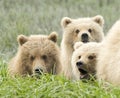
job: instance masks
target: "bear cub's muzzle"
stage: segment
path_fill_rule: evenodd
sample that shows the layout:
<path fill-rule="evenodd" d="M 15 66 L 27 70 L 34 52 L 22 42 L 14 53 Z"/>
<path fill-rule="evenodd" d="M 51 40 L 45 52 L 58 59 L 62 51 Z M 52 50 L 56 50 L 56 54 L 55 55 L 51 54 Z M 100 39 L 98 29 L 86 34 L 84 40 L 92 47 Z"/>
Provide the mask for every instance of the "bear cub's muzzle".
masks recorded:
<path fill-rule="evenodd" d="M 80 61 L 76 63 L 76 65 L 80 73 L 80 79 L 89 79 L 89 74 L 86 68 L 85 67 L 84 63 Z"/>

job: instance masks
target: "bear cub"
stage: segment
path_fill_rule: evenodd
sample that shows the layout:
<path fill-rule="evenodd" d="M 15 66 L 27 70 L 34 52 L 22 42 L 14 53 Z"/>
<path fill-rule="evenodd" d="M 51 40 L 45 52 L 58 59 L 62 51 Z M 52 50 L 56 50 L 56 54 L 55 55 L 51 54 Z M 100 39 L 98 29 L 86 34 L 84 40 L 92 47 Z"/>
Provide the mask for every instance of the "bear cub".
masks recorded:
<path fill-rule="evenodd" d="M 77 80 L 84 79 L 90 79 L 90 75 L 92 75 L 94 78 L 96 71 L 96 66 L 98 54 L 100 45 L 99 43 L 93 42 L 88 43 L 76 42 L 75 46 L 74 44 L 74 49 L 75 49 L 72 56 L 72 62 L 71 60 L 73 72 L 73 79 Z"/>
<path fill-rule="evenodd" d="M 118 20 L 111 28 L 108 33 L 104 41 L 103 42 L 103 47 L 101 47 L 100 52 L 98 57 L 97 70 L 97 76 L 98 80 L 101 80 L 109 82 L 113 84 L 114 85 L 120 85 L 120 20 Z"/>
<path fill-rule="evenodd" d="M 73 47 L 75 43 L 80 41 L 81 42 L 85 43 L 90 42 L 101 42 L 103 40 L 104 36 L 103 30 L 104 20 L 102 16 L 100 15 L 96 15 L 98 16 L 90 17 L 80 18 L 76 19 L 72 19 L 68 17 L 64 17 L 61 21 L 61 23 L 63 30 L 63 35 L 61 45 L 61 51 L 62 67 L 62 73 L 69 79 L 73 78 L 72 77 L 72 74 L 71 59 L 72 54 L 74 49 Z"/>
<path fill-rule="evenodd" d="M 59 73 L 61 69 L 60 54 L 60 50 L 57 44 L 56 45 L 57 39 L 57 34 L 54 32 L 52 32 L 52 33 L 47 36 L 48 35 L 32 35 L 28 37 L 28 36 L 23 35 L 19 35 L 17 39 L 19 46 L 18 51 L 15 57 L 13 57 L 9 64 L 8 69 L 9 73 L 11 76 L 18 75 L 24 76 L 28 74 L 30 75 L 34 74 L 38 74 L 41 75 L 43 73 L 48 73 L 59 74 Z"/>

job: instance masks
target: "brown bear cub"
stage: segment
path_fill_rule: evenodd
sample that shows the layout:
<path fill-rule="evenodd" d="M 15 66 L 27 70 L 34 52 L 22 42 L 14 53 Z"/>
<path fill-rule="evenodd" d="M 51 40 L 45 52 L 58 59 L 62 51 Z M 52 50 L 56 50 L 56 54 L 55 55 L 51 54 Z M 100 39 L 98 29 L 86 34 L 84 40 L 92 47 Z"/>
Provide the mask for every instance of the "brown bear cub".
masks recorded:
<path fill-rule="evenodd" d="M 56 44 L 57 40 L 57 34 L 54 32 L 51 33 L 51 34 L 47 36 L 43 35 L 32 35 L 28 37 L 24 35 L 19 35 L 17 39 L 19 46 L 18 51 L 16 55 L 10 62 L 8 68 L 9 74 L 12 76 L 17 75 L 21 75 L 23 76 L 29 74 L 29 75 L 36 74 L 48 73 L 59 74 L 59 73 L 61 69 L 60 55 L 60 51 L 58 45 Z"/>

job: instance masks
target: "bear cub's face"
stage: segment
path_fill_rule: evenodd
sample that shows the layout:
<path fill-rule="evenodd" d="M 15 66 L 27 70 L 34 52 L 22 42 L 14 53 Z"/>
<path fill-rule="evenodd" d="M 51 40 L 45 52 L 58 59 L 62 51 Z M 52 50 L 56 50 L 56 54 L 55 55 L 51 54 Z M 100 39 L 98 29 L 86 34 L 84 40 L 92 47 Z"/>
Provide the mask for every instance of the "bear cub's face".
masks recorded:
<path fill-rule="evenodd" d="M 59 51 L 59 49 L 56 44 L 57 39 L 57 35 L 54 33 L 52 33 L 48 36 L 34 36 L 34 35 L 29 37 L 22 35 L 21 34 L 18 38 L 18 41 L 20 45 L 20 49 L 21 61 L 23 65 L 25 72 L 26 70 L 28 74 L 37 74 L 41 75 L 43 73 L 52 73 L 54 70 L 54 66 L 55 68 L 56 61 L 58 57 Z"/>
<path fill-rule="evenodd" d="M 80 53 L 79 54 L 76 59 L 76 66 L 78 69 L 80 73 L 80 79 L 84 79 L 82 78 L 88 79 L 89 78 L 89 74 L 94 74 L 95 72 L 95 68 L 96 58 L 96 54 L 91 52 L 92 53 L 86 52 L 86 54 Z"/>
<path fill-rule="evenodd" d="M 86 44 L 84 44 L 81 42 L 77 42 L 74 47 L 75 48 L 75 52 L 74 50 L 72 57 L 72 62 L 73 72 L 74 76 L 78 78 L 79 79 L 90 79 L 90 75 L 93 75 L 94 76 L 96 72 L 95 67 L 96 69 L 96 62 L 98 49 L 97 45 L 98 43 L 91 42 Z"/>
<path fill-rule="evenodd" d="M 97 16 L 90 18 L 86 18 L 72 19 L 68 17 L 64 17 L 61 22 L 62 28 L 63 26 L 64 33 L 64 37 L 66 37 L 65 40 L 67 42 L 74 45 L 76 41 L 77 42 L 80 41 L 85 43 L 93 41 L 91 42 L 100 42 L 103 38 L 103 30 L 102 32 L 103 28 L 104 20 L 102 16 L 98 15 Z"/>
<path fill-rule="evenodd" d="M 54 65 L 55 59 L 55 57 L 53 53 L 52 55 L 52 51 L 47 49 L 47 47 L 44 47 L 39 48 L 39 45 L 36 49 L 32 49 L 29 51 L 25 53 L 28 55 L 28 58 L 27 58 L 30 64 L 28 65 L 32 68 L 31 72 L 32 70 L 32 73 L 37 74 L 48 73 L 52 73 Z M 45 50 L 40 49 L 42 48 Z M 47 46 L 47 44 L 45 45 Z M 43 43 L 44 45 L 44 42 Z"/>

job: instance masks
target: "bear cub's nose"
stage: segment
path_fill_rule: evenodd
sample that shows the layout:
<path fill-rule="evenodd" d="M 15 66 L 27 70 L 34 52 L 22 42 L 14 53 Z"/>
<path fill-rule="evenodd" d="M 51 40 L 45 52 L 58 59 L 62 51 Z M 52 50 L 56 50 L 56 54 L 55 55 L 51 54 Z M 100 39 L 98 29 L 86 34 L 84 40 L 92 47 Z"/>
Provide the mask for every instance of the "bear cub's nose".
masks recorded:
<path fill-rule="evenodd" d="M 87 33 L 83 33 L 81 37 L 82 38 L 82 42 L 88 42 L 88 34 Z"/>
<path fill-rule="evenodd" d="M 39 68 L 36 68 L 35 71 L 35 73 L 37 73 L 41 75 L 43 72 L 43 70 Z"/>
<path fill-rule="evenodd" d="M 77 67 L 81 67 L 79 66 L 83 65 L 83 62 L 80 61 L 76 63 Z"/>

